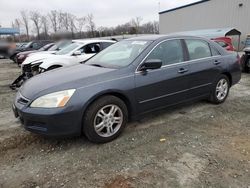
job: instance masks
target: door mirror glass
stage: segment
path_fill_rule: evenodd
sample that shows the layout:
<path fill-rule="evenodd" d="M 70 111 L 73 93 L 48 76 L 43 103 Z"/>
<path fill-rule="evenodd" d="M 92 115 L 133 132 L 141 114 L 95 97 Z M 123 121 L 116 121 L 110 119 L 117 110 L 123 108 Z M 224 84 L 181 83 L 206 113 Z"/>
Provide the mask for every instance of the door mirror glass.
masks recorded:
<path fill-rule="evenodd" d="M 159 59 L 148 59 L 150 60 L 146 60 L 142 65 L 140 68 L 140 71 L 145 71 L 149 69 L 154 70 L 152 69 L 157 69 L 161 68 L 162 64 L 162 61 Z"/>
<path fill-rule="evenodd" d="M 79 50 L 78 50 L 74 52 L 73 55 L 74 56 L 76 56 L 81 55 L 81 51 Z"/>

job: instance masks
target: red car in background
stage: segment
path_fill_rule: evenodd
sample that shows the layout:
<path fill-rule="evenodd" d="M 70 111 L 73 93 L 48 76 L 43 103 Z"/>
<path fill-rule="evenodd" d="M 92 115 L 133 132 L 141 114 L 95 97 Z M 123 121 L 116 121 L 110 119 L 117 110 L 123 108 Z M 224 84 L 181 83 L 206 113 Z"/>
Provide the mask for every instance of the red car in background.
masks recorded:
<path fill-rule="evenodd" d="M 221 37 L 217 38 L 211 39 L 220 45 L 222 47 L 228 51 L 234 51 L 236 50 L 233 45 L 232 43 L 232 39 L 229 37 Z"/>

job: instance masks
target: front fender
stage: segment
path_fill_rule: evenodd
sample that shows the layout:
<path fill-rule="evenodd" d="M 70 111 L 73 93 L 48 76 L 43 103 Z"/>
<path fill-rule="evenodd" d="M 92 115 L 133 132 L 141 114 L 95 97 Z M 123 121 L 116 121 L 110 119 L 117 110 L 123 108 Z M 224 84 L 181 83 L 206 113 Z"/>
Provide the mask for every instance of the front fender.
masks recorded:
<path fill-rule="evenodd" d="M 44 62 L 38 67 L 46 70 L 49 68 L 56 65 L 57 66 L 62 66 L 62 67 L 66 65 L 62 62 L 58 62 L 55 61 L 51 62 Z"/>

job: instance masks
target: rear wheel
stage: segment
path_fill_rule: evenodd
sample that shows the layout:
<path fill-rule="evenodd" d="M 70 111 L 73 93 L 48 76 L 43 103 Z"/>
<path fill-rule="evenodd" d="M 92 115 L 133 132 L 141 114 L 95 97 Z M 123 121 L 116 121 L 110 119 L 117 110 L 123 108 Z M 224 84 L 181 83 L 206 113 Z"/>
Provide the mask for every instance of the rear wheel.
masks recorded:
<path fill-rule="evenodd" d="M 212 92 L 210 96 L 210 101 L 215 104 L 219 104 L 224 102 L 228 96 L 230 88 L 230 83 L 228 77 L 225 75 L 221 75 L 217 80 L 214 85 L 213 88 Z"/>
<path fill-rule="evenodd" d="M 111 141 L 118 137 L 122 132 L 127 122 L 128 118 L 128 113 L 127 108 L 124 102 L 120 99 L 114 96 L 109 95 L 100 98 L 95 101 L 87 110 L 84 116 L 83 123 L 83 129 L 84 133 L 89 140 L 96 143 L 103 143 Z"/>

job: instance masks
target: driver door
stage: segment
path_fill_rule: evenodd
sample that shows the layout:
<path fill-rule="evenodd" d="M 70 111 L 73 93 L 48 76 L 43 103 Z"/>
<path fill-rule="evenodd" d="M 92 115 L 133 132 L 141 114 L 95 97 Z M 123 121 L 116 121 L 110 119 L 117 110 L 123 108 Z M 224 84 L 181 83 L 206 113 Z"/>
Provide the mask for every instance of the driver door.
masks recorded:
<path fill-rule="evenodd" d="M 168 40 L 161 43 L 149 54 L 145 61 L 152 59 L 158 59 L 162 61 L 162 66 L 160 69 L 152 70 L 148 70 L 143 72 L 137 71 L 135 77 L 136 89 L 135 93 L 137 102 L 138 110 L 137 108 L 139 114 L 175 104 L 186 100 L 187 95 L 188 85 L 189 66 L 185 62 L 185 57 L 183 47 L 183 41 L 176 39 L 174 40 Z"/>

